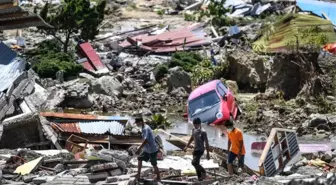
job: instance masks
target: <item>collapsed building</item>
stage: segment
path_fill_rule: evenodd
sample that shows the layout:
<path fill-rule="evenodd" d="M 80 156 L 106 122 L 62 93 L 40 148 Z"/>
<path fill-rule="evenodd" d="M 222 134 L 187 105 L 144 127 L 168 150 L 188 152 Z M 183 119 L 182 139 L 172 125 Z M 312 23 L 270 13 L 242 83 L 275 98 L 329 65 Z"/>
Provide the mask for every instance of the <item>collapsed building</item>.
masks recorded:
<path fill-rule="evenodd" d="M 0 147 L 5 148 L 10 148 L 25 147 L 29 144 L 45 141 L 41 128 L 38 123 L 38 115 L 36 112 L 43 101 L 45 91 L 42 87 L 35 83 L 35 78 L 31 71 L 26 71 L 26 60 L 18 55 L 18 54 L 2 42 L 0 40 L 0 124 L 1 129 L 0 136 L 1 138 Z M 18 29 L 35 26 L 51 26 L 46 23 L 38 16 L 30 12 L 24 10 L 17 6 L 17 1 L 9 0 L 0 0 L 0 31 L 14 29 Z M 16 136 L 16 140 L 11 139 Z"/>

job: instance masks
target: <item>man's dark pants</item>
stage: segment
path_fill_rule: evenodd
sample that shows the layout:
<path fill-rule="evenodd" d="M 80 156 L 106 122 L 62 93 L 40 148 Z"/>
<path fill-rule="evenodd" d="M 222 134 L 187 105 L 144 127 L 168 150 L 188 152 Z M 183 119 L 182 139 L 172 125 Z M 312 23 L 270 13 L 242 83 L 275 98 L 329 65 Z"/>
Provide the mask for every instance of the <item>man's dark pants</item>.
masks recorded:
<path fill-rule="evenodd" d="M 206 172 L 204 168 L 200 165 L 200 160 L 204 152 L 205 151 L 200 151 L 198 150 L 193 152 L 193 156 L 192 165 L 195 167 L 198 178 L 201 178 L 203 173 L 204 175 Z"/>
<path fill-rule="evenodd" d="M 150 153 L 142 152 L 138 158 L 138 160 L 144 161 L 146 162 L 150 161 L 152 165 L 153 166 L 157 166 L 157 153 L 159 152 Z"/>

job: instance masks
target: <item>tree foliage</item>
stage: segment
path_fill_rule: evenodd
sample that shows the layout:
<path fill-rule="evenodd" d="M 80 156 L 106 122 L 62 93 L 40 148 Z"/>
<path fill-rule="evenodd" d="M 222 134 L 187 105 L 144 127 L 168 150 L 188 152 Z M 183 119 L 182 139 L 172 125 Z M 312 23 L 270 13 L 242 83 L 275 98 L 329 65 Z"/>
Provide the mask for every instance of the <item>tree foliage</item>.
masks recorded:
<path fill-rule="evenodd" d="M 173 125 L 172 124 L 166 116 L 167 115 L 165 115 L 158 113 L 157 114 L 153 114 L 148 124 L 149 124 L 149 125 L 153 130 L 158 129 L 164 129 L 164 130 L 169 128 Z"/>
<path fill-rule="evenodd" d="M 38 27 L 42 32 L 46 34 L 51 35 L 61 42 L 63 45 L 63 51 L 67 53 L 70 40 L 74 35 L 79 34 L 79 37 L 85 41 L 94 39 L 94 38 L 99 32 L 98 27 L 104 19 L 104 11 L 106 4 L 105 0 L 100 1 L 96 6 L 90 7 L 90 0 L 64 0 L 64 3 L 60 7 L 54 8 L 49 4 L 47 3 L 40 12 L 40 16 L 54 28 Z"/>
<path fill-rule="evenodd" d="M 200 14 L 200 19 L 205 16 L 211 18 L 211 24 L 217 28 L 220 28 L 224 26 L 232 25 L 233 23 L 233 21 L 229 19 L 226 15 L 230 10 L 224 7 L 226 0 L 210 0 L 210 2 L 207 9 L 202 11 Z"/>

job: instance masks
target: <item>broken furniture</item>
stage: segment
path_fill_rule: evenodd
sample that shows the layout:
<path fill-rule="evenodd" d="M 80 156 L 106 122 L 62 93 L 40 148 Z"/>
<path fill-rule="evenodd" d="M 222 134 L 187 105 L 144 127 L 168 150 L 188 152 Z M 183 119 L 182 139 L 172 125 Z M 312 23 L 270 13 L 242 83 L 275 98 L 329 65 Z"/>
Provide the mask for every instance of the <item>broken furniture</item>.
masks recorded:
<path fill-rule="evenodd" d="M 260 175 L 269 177 L 277 174 L 284 168 L 286 164 L 298 154 L 300 150 L 295 131 L 293 130 L 277 128 L 273 128 L 267 140 L 267 142 L 259 161 Z"/>
<path fill-rule="evenodd" d="M 65 150 L 66 149 L 72 153 L 75 154 L 79 152 L 84 151 L 87 147 L 89 141 L 87 139 L 77 136 L 73 134 L 67 139 L 65 146 Z M 78 143 L 84 143 L 84 146 L 83 146 Z"/>

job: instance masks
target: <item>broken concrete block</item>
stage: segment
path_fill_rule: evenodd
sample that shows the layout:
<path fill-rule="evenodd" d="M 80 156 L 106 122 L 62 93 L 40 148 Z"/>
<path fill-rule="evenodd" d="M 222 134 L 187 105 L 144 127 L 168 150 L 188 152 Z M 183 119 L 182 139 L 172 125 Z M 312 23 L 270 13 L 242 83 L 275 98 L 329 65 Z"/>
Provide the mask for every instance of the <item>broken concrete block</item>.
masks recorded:
<path fill-rule="evenodd" d="M 105 164 L 101 164 L 95 165 L 90 168 L 92 172 L 95 172 L 108 170 L 117 169 L 118 167 L 119 166 L 115 163 L 103 163 Z"/>
<path fill-rule="evenodd" d="M 37 177 L 36 175 L 29 175 L 31 174 L 23 176 L 23 180 L 25 183 L 29 183 L 33 181 L 34 178 L 38 178 Z"/>
<path fill-rule="evenodd" d="M 88 177 L 90 182 L 94 183 L 96 182 L 105 180 L 109 175 L 108 172 L 101 172 L 97 173 L 89 174 Z"/>
<path fill-rule="evenodd" d="M 127 181 L 132 179 L 136 179 L 133 177 L 136 176 L 136 173 L 132 174 L 120 175 L 119 176 L 109 177 L 106 178 L 106 182 L 109 183 L 117 182 L 122 181 Z"/>
<path fill-rule="evenodd" d="M 22 175 L 25 175 L 30 173 L 40 166 L 42 162 L 43 158 L 44 157 L 40 157 L 36 159 L 22 165 L 16 168 L 16 171 L 15 169 L 14 173 L 18 173 Z"/>
<path fill-rule="evenodd" d="M 333 154 L 331 151 L 328 151 L 324 153 L 321 159 L 322 160 L 328 163 L 330 163 L 332 161 L 333 157 L 332 158 Z"/>
<path fill-rule="evenodd" d="M 121 169 L 113 169 L 115 170 L 111 170 L 110 173 L 111 176 L 118 176 L 122 174 L 122 173 Z"/>
<path fill-rule="evenodd" d="M 58 173 L 63 171 L 64 169 L 64 165 L 60 163 L 58 164 L 54 167 L 54 170 Z"/>
<path fill-rule="evenodd" d="M 108 177 L 106 178 L 106 182 L 109 183 L 117 182 L 118 181 L 118 177 L 114 176 L 110 177 Z"/>
<path fill-rule="evenodd" d="M 34 184 L 39 184 L 46 183 L 47 182 L 47 178 L 45 177 L 36 177 L 38 178 L 34 178 L 33 181 Z"/>

